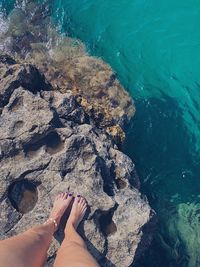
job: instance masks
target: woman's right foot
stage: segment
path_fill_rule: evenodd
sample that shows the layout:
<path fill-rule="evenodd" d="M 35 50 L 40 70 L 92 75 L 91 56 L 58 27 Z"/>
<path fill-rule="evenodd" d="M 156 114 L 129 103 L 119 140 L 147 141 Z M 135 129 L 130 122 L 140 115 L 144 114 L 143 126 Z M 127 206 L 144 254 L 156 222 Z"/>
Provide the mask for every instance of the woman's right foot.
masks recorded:
<path fill-rule="evenodd" d="M 75 231 L 82 220 L 86 212 L 87 208 L 87 203 L 85 199 L 79 195 L 75 197 L 74 202 L 72 206 L 71 212 L 67 223 L 65 231 L 67 231 L 68 227 L 73 226 L 75 229 Z"/>
<path fill-rule="evenodd" d="M 54 202 L 54 204 L 48 220 L 46 221 L 55 220 L 57 226 L 59 225 L 61 218 L 68 207 L 73 198 L 73 194 L 71 193 L 67 193 L 68 192 L 64 193 L 60 193 L 59 196 L 58 194 Z"/>

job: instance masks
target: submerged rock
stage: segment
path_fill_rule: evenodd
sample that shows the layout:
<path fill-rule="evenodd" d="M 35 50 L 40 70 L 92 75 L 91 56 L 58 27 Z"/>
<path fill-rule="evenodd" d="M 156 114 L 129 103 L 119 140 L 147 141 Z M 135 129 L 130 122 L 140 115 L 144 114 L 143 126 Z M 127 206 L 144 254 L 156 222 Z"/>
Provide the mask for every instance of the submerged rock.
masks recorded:
<path fill-rule="evenodd" d="M 104 130 L 96 127 L 95 120 L 80 104 L 72 90 L 57 91 L 53 82 L 52 86 L 34 65 L 28 64 L 19 64 L 4 56 L 0 66 L 0 105 L 2 109 L 0 117 L 0 208 L 1 212 L 0 221 L 0 238 L 6 238 L 21 232 L 36 224 L 43 223 L 48 217 L 54 198 L 59 192 L 68 191 L 81 194 L 87 199 L 89 206 L 86 216 L 79 229 L 90 251 L 96 258 L 102 266 L 129 267 L 150 241 L 152 232 L 142 230 L 150 224 L 153 217 L 153 213 L 146 199 L 138 192 L 139 181 L 135 171 L 135 166 L 129 157 L 119 151 L 112 137 Z M 67 213 L 50 248 L 47 266 L 51 266 L 59 245 L 63 238 L 63 228 L 67 217 Z M 112 85 L 116 82 L 112 80 Z M 95 81 L 90 86 L 94 86 Z M 85 89 L 79 85 L 79 88 Z"/>
<path fill-rule="evenodd" d="M 8 25 L 3 33 L 0 32 L 0 41 L 2 44 L 2 51 L 12 55 L 21 62 L 34 64 L 41 72 L 45 74 L 46 78 L 52 85 L 54 89 L 63 93 L 69 90 L 76 96 L 78 101 L 88 115 L 93 121 L 97 127 L 106 129 L 107 132 L 113 136 L 116 142 L 121 143 L 125 137 L 124 128 L 133 116 L 135 112 L 135 107 L 132 99 L 119 82 L 114 72 L 105 62 L 98 58 L 89 56 L 83 43 L 78 40 L 59 35 L 49 17 L 50 7 L 44 4 L 42 5 L 37 4 L 32 1 L 28 1 L 25 6 L 13 9 L 7 22 Z"/>

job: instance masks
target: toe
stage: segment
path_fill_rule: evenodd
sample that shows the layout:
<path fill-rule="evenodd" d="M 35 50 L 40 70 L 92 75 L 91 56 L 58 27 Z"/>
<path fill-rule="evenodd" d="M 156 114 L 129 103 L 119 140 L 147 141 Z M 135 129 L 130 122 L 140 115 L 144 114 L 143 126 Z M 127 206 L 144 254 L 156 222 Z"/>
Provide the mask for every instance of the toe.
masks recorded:
<path fill-rule="evenodd" d="M 82 196 L 80 203 L 81 201 L 82 206 L 83 205 L 87 202 L 86 201 Z"/>
<path fill-rule="evenodd" d="M 72 193 L 68 193 L 66 199 L 71 201 L 73 197 L 73 194 Z"/>
<path fill-rule="evenodd" d="M 81 198 L 81 195 L 79 194 L 75 197 L 78 198 L 78 202 L 80 202 Z"/>
<path fill-rule="evenodd" d="M 76 206 L 77 206 L 79 201 L 79 197 L 75 197 L 73 205 Z"/>
<path fill-rule="evenodd" d="M 87 205 L 86 204 L 82 204 L 81 210 L 83 211 L 83 210 L 87 209 Z"/>
<path fill-rule="evenodd" d="M 65 192 L 63 197 L 64 197 L 65 200 L 68 196 L 68 192 Z"/>
<path fill-rule="evenodd" d="M 58 200 L 58 199 L 62 198 L 62 193 L 60 193 L 58 194 L 56 199 Z"/>
<path fill-rule="evenodd" d="M 68 195 L 68 197 L 72 198 L 73 197 L 73 193 L 71 191 Z"/>
<path fill-rule="evenodd" d="M 83 197 L 80 197 L 80 203 L 82 203 L 84 199 Z"/>

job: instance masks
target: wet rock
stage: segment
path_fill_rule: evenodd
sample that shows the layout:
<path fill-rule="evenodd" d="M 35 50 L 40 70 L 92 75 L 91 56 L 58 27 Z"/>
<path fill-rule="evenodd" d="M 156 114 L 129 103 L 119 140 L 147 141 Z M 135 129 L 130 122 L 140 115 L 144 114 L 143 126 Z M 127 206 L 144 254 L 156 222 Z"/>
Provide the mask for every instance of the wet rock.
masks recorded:
<path fill-rule="evenodd" d="M 50 6 L 46 3 L 38 5 L 33 1 L 29 1 L 20 8 L 20 5 L 10 13 L 6 28 L 0 36 L 2 51 L 12 55 L 21 62 L 34 64 L 46 77 L 56 90 L 65 93 L 70 90 L 77 99 L 83 108 L 85 113 L 92 119 L 96 126 L 107 131 L 114 138 L 117 143 L 122 143 L 125 137 L 125 127 L 135 113 L 135 108 L 133 100 L 120 84 L 114 72 L 105 62 L 98 58 L 90 56 L 87 53 L 84 44 L 78 40 L 62 36 L 56 31 L 49 15 L 50 11 Z M 80 110 L 74 112 L 81 112 Z"/>
<path fill-rule="evenodd" d="M 0 238 L 6 238 L 21 232 L 36 224 L 41 224 L 47 219 L 55 197 L 59 192 L 68 191 L 82 194 L 88 201 L 89 207 L 86 215 L 86 219 L 80 226 L 79 230 L 91 252 L 97 259 L 102 266 L 128 267 L 132 264 L 142 240 L 151 238 L 151 233 L 143 232 L 143 227 L 149 223 L 153 216 L 147 200 L 143 198 L 136 187 L 139 187 L 138 178 L 135 174 L 135 167 L 132 161 L 118 149 L 113 139 L 102 129 L 96 127 L 94 121 L 80 104 L 72 91 L 58 92 L 48 84 L 47 91 L 45 79 L 36 68 L 31 65 L 17 64 L 9 65 L 3 62 L 2 70 L 12 70 L 7 76 L 4 71 L 0 72 L 1 83 L 0 88 L 1 96 L 0 103 L 2 110 L 0 117 L 0 209 L 1 213 L 0 220 Z M 53 260 L 63 238 L 63 230 L 68 214 L 66 213 L 49 251 L 47 266 L 52 266 Z M 38 75 L 43 78 L 36 82 Z M 15 85 L 9 89 L 11 83 Z"/>
<path fill-rule="evenodd" d="M 97 127 L 107 129 L 109 133 L 117 136 L 119 140 L 123 140 L 124 136 L 123 130 L 125 126 L 130 120 L 134 114 L 135 110 L 134 104 L 132 99 L 120 84 L 113 73 L 111 68 L 101 60 L 94 57 L 89 56 L 84 52 L 80 53 L 78 57 L 74 54 L 68 58 L 64 49 L 62 57 L 57 57 L 57 48 L 52 54 L 51 60 L 51 64 L 46 65 L 43 61 L 47 61 L 48 55 L 38 57 L 34 59 L 34 61 L 41 71 L 47 75 L 48 79 L 58 91 L 64 93 L 68 90 L 72 91 L 74 95 L 79 97 L 77 99 L 86 112 L 93 120 Z M 122 130 L 112 131 L 109 128 L 113 126 Z M 72 45 L 68 40 L 68 46 Z M 55 75 L 55 65 L 57 75 Z"/>

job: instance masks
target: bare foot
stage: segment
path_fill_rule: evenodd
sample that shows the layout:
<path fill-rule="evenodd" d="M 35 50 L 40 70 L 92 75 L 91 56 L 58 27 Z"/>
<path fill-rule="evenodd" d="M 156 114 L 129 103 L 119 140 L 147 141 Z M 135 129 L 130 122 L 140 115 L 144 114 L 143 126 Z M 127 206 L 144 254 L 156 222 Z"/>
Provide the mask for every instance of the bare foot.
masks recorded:
<path fill-rule="evenodd" d="M 53 207 L 49 217 L 49 219 L 52 219 L 56 221 L 57 225 L 59 225 L 61 217 L 62 217 L 65 211 L 69 205 L 73 197 L 71 193 L 60 193 L 55 199 Z"/>
<path fill-rule="evenodd" d="M 75 229 L 75 231 L 82 220 L 84 216 L 87 209 L 87 203 L 85 199 L 79 195 L 75 197 L 73 205 L 72 204 L 72 209 L 67 223 L 65 231 L 66 230 L 67 232 L 67 228 L 70 226 L 73 226 Z"/>

